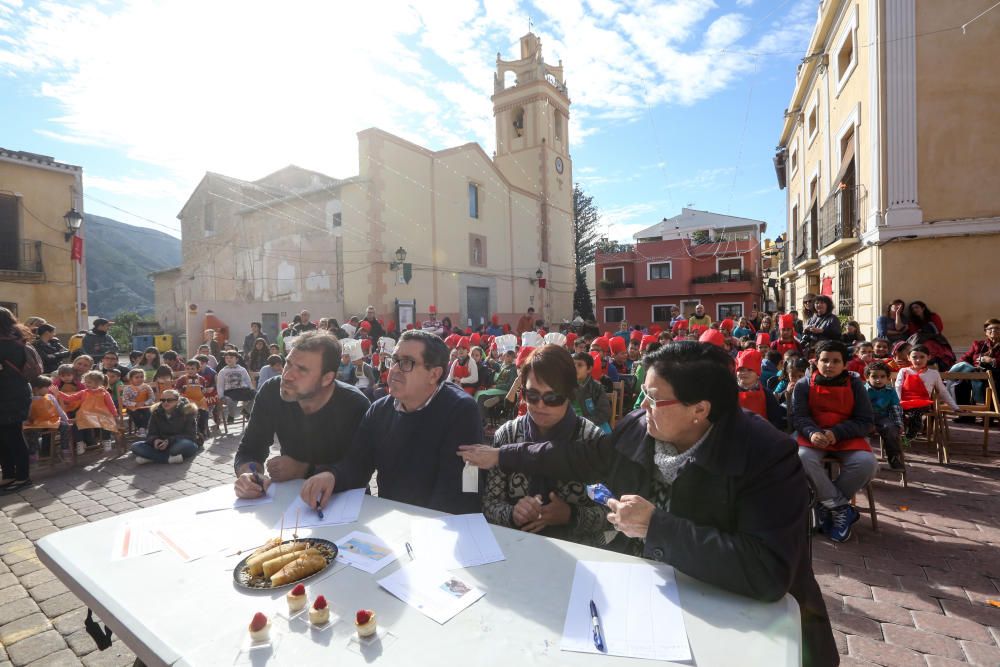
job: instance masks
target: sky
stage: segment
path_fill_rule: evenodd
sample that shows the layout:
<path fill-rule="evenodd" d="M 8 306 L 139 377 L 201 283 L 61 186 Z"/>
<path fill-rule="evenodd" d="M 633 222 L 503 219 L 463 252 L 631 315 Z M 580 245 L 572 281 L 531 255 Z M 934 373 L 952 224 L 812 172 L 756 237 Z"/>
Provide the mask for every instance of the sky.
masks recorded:
<path fill-rule="evenodd" d="M 435 150 L 475 141 L 491 155 L 495 142 L 491 100 L 496 53 L 509 60 L 519 57 L 518 39 L 531 28 L 541 39 L 546 63 L 563 62 L 571 102 L 570 147 L 575 177 L 601 210 L 602 233 L 618 241 L 686 207 L 763 220 L 771 238 L 784 228 L 784 202 L 771 162 L 799 61 L 805 53 L 816 17 L 817 0 L 469 0 L 285 1 L 156 0 L 76 2 L 0 0 L 0 147 L 44 154 L 84 168 L 85 211 L 179 235 L 177 213 L 207 170 L 253 181 L 292 163 L 342 179 L 357 174 L 357 131 L 375 126 Z"/>

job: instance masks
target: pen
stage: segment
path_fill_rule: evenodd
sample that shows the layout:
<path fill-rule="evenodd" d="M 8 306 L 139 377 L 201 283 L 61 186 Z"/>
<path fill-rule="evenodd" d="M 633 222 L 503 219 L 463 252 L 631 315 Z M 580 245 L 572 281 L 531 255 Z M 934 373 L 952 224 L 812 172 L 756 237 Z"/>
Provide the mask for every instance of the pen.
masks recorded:
<path fill-rule="evenodd" d="M 320 520 L 324 520 L 324 515 L 320 506 L 320 504 L 319 499 L 317 499 L 315 507 L 317 513 Z"/>
<path fill-rule="evenodd" d="M 594 645 L 602 653 L 606 651 L 605 645 L 602 632 L 600 620 L 596 606 L 592 599 L 590 602 L 590 610 Z"/>
<path fill-rule="evenodd" d="M 412 547 L 409 542 L 406 542 L 405 545 L 406 550 L 409 557 L 412 561 L 414 558 L 413 551 Z"/>
<path fill-rule="evenodd" d="M 262 491 L 264 487 L 262 480 L 258 474 L 257 467 L 256 463 L 250 461 L 249 468 L 251 473 L 256 484 L 257 484 L 261 487 Z"/>

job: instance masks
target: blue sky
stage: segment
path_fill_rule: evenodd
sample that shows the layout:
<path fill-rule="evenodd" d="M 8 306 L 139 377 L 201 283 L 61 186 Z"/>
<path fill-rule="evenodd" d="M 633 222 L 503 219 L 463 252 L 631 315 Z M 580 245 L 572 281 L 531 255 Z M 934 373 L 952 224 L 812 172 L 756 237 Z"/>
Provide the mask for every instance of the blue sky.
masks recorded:
<path fill-rule="evenodd" d="M 357 131 L 374 125 L 435 150 L 475 140 L 491 154 L 494 144 L 491 101 L 496 52 L 511 60 L 531 18 L 548 62 L 563 61 L 572 104 L 570 138 L 576 179 L 596 198 L 608 236 L 621 239 L 687 206 L 765 220 L 771 237 L 784 225 L 784 197 L 777 187 L 771 160 L 799 59 L 803 56 L 816 15 L 816 0 L 537 0 L 530 2 L 487 0 L 349 2 L 299 1 L 287 2 L 192 0 L 117 2 L 0 1 L 0 146 L 45 154 L 84 167 L 86 211 L 178 234 L 177 212 L 207 169 L 252 181 L 291 163 L 342 178 L 357 174 Z"/>

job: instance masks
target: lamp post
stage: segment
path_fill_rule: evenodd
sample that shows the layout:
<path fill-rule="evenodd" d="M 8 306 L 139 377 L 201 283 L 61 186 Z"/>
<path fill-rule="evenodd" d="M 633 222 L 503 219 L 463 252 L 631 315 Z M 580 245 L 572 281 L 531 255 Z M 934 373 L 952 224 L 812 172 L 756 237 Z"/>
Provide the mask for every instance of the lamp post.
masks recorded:
<path fill-rule="evenodd" d="M 390 270 L 396 271 L 400 268 L 405 261 L 407 255 L 407 251 L 401 245 L 394 253 L 396 261 L 390 263 Z"/>
<path fill-rule="evenodd" d="M 78 331 L 85 328 L 82 315 L 83 289 L 81 277 L 81 267 L 83 260 L 83 252 L 82 245 L 78 246 L 76 238 L 82 226 L 83 216 L 74 206 L 63 216 L 67 229 L 64 236 L 66 242 L 73 242 L 71 249 L 71 257 L 74 262 L 75 305 L 76 325 Z"/>

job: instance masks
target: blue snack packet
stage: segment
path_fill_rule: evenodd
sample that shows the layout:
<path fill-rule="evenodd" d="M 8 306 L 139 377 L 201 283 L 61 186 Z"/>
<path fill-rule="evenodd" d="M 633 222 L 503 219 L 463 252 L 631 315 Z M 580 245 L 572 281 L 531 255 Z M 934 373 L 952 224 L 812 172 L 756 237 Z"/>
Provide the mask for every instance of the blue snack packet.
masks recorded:
<path fill-rule="evenodd" d="M 602 505 L 607 505 L 608 500 L 613 499 L 613 495 L 607 487 L 601 483 L 589 485 L 586 486 L 586 492 L 589 498 L 595 502 Z"/>

